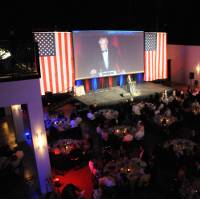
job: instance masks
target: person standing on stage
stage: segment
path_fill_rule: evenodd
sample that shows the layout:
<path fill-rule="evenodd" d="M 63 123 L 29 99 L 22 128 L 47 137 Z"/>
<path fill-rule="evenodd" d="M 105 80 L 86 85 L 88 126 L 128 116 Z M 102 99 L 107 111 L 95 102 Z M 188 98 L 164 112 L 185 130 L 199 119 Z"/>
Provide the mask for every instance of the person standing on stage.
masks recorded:
<path fill-rule="evenodd" d="M 126 81 L 126 88 L 129 93 L 130 91 L 130 83 L 132 82 L 131 77 L 132 76 L 128 75 Z"/>

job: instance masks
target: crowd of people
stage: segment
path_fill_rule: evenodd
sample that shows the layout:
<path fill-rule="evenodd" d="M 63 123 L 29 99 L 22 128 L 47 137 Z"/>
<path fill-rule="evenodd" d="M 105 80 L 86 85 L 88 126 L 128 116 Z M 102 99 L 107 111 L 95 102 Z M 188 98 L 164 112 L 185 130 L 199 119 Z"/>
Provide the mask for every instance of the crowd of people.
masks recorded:
<path fill-rule="evenodd" d="M 192 92 L 189 87 L 186 92 L 175 90 L 172 93 L 165 91 L 161 94 L 156 94 L 143 99 L 137 99 L 116 105 L 105 107 L 103 112 L 100 107 L 94 106 L 90 106 L 88 112 L 78 113 L 74 112 L 69 120 L 69 125 L 73 120 L 78 122 L 75 128 L 80 128 L 80 138 L 83 144 L 79 145 L 79 151 L 82 151 L 81 158 L 89 167 L 92 174 L 93 190 L 91 194 L 91 198 L 96 199 L 119 199 L 124 197 L 141 199 L 145 198 L 150 199 L 169 199 L 187 199 L 185 198 L 195 199 L 200 198 L 200 150 L 199 146 L 200 138 L 200 93 Z M 69 198 L 81 198 L 85 194 L 76 194 Z M 50 139 L 51 133 L 48 138 L 53 144 L 59 140 Z"/>

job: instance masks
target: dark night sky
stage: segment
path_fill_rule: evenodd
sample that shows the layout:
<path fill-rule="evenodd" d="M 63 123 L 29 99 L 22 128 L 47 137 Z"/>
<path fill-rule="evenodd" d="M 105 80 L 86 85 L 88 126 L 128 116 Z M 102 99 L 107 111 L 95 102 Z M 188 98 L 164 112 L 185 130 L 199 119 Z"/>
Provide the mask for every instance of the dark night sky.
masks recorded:
<path fill-rule="evenodd" d="M 63 1 L 57 0 L 45 2 L 41 0 L 39 1 L 30 1 L 32 0 L 21 3 L 18 2 L 14 3 L 8 2 L 7 5 L 1 5 L 1 24 L 0 39 L 7 39 L 14 33 L 15 38 L 20 39 L 31 39 L 31 32 L 34 31 L 68 30 L 79 29 L 114 29 L 154 31 L 164 31 L 168 32 L 168 43 L 189 44 L 200 45 L 200 32 L 199 23 L 200 25 L 199 8 L 196 1 L 189 0 L 191 1 L 186 2 L 175 0 L 119 0 L 67 0 Z"/>

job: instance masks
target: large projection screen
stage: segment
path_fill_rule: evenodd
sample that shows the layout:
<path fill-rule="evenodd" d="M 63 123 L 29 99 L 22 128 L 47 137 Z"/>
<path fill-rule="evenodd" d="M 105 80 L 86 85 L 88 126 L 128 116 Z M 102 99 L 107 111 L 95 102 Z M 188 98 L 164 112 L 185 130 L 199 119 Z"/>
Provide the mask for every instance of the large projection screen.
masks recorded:
<path fill-rule="evenodd" d="M 96 77 L 114 76 L 115 75 L 137 73 L 144 71 L 144 31 L 104 31 L 100 30 L 98 31 L 73 31 L 74 56 L 75 62 L 75 79 L 84 79 Z"/>

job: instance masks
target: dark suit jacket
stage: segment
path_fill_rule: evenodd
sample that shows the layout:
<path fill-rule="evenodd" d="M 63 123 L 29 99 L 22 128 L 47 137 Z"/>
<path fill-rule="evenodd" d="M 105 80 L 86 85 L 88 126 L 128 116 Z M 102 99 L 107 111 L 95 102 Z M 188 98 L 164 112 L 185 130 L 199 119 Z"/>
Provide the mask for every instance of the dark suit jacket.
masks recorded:
<path fill-rule="evenodd" d="M 93 68 L 91 68 L 91 70 L 96 68 L 97 72 L 111 71 L 115 70 L 115 71 L 119 72 L 122 65 L 119 54 L 116 48 L 112 46 L 108 46 L 108 57 L 109 65 L 108 70 L 105 66 L 104 60 L 103 58 L 103 54 L 99 46 L 98 50 L 97 48 L 95 53 L 93 53 L 93 54 L 97 55 L 93 57 Z"/>

